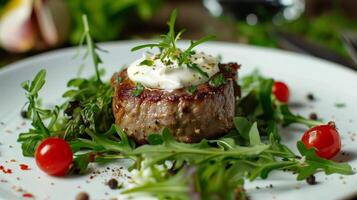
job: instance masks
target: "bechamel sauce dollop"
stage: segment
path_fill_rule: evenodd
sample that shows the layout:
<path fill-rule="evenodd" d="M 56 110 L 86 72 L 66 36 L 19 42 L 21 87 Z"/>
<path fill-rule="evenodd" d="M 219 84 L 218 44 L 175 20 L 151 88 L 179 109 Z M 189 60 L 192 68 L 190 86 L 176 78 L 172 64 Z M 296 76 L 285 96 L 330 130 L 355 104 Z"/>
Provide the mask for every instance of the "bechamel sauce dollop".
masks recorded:
<path fill-rule="evenodd" d="M 161 89 L 170 91 L 172 90 L 200 84 L 208 81 L 210 77 L 214 75 L 219 72 L 218 59 L 210 55 L 209 55 L 202 52 L 191 55 L 190 59 L 191 63 L 195 64 L 203 71 L 207 73 L 208 77 L 205 76 L 199 73 L 195 70 L 188 68 L 186 64 L 179 65 L 178 61 L 177 59 L 167 58 L 161 60 L 158 55 L 149 54 L 145 54 L 139 59 L 130 64 L 127 70 L 128 76 L 132 81 L 140 83 L 146 87 L 151 88 Z M 149 59 L 150 65 L 147 65 L 142 62 Z"/>

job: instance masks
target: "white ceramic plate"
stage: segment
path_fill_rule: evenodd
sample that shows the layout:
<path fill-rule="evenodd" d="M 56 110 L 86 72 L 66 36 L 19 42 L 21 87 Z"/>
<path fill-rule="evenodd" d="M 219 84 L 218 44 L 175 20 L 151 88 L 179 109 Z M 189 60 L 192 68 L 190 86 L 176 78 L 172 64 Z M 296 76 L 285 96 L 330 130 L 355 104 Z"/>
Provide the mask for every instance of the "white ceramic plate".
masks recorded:
<path fill-rule="evenodd" d="M 18 62 L 0 70 L 0 165 L 12 169 L 12 174 L 5 174 L 0 171 L 0 198 L 8 200 L 21 198 L 24 193 L 29 192 L 37 199 L 74 199 L 79 192 L 84 191 L 90 194 L 91 199 L 109 199 L 118 195 L 119 190 L 111 190 L 104 183 L 113 176 L 126 183 L 125 170 L 118 169 L 126 163 L 114 163 L 108 166 L 92 167 L 94 172 L 100 171 L 100 174 L 91 173 L 87 175 L 77 177 L 61 178 L 50 177 L 41 172 L 37 167 L 33 158 L 23 158 L 20 145 L 16 140 L 19 133 L 26 130 L 30 127 L 29 121 L 22 120 L 20 113 L 26 100 L 20 85 L 22 81 L 32 79 L 41 68 L 47 69 L 47 82 L 41 93 L 45 105 L 53 105 L 60 102 L 62 93 L 66 90 L 66 82 L 76 76 L 82 60 L 73 58 L 77 50 L 72 48 L 47 53 Z M 294 104 L 302 104 L 293 111 L 306 116 L 311 112 L 315 112 L 326 121 L 335 120 L 341 134 L 344 155 L 340 154 L 335 160 L 347 161 L 353 166 L 354 170 L 357 165 L 357 142 L 355 136 L 357 129 L 357 74 L 338 65 L 311 57 L 277 50 L 217 42 L 205 44 L 197 48 L 215 55 L 222 54 L 224 62 L 237 62 L 243 65 L 239 75 L 247 74 L 257 67 L 265 75 L 286 82 L 290 87 L 292 95 L 290 100 Z M 251 183 L 247 181 L 246 188 L 251 199 L 342 199 L 357 192 L 355 185 L 357 179 L 357 175 L 346 176 L 336 175 L 327 176 L 321 173 L 316 176 L 319 183 L 313 186 L 307 185 L 304 181 L 300 182 L 295 181 L 295 177 L 289 173 L 275 172 L 265 180 L 258 180 Z M 108 78 L 113 73 L 139 56 L 140 52 L 131 53 L 129 49 L 143 41 L 129 41 L 127 42 L 107 43 L 100 46 L 110 52 L 102 54 Z M 282 131 L 283 141 L 296 151 L 295 144 L 306 129 L 299 126 L 293 126 Z M 309 102 L 306 97 L 308 93 L 313 93 L 318 99 L 314 102 Z M 87 76 L 93 73 L 92 66 L 87 66 L 82 75 Z M 20 170 L 19 164 L 28 164 L 31 169 L 27 171 Z M 336 108 L 335 103 L 343 103 L 347 106 L 341 108 Z M 268 187 L 272 183 L 272 188 Z"/>

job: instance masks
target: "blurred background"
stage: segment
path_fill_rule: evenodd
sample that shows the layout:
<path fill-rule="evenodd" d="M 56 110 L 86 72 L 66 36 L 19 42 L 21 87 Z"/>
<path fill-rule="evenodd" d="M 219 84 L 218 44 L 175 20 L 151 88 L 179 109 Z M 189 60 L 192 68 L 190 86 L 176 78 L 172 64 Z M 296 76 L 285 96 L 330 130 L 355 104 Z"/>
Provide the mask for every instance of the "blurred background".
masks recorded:
<path fill-rule="evenodd" d="M 20 59 L 50 50 L 77 45 L 82 31 L 81 14 L 87 14 L 91 28 L 91 32 L 96 42 L 135 39 L 147 39 L 154 38 L 167 31 L 166 23 L 172 10 L 177 7 L 179 13 L 177 24 L 177 29 L 186 28 L 183 39 L 196 39 L 208 34 L 217 34 L 217 40 L 231 42 L 278 48 L 305 53 L 326 59 L 352 68 L 356 67 L 357 58 L 357 0 L 0 0 L 0 67 Z"/>

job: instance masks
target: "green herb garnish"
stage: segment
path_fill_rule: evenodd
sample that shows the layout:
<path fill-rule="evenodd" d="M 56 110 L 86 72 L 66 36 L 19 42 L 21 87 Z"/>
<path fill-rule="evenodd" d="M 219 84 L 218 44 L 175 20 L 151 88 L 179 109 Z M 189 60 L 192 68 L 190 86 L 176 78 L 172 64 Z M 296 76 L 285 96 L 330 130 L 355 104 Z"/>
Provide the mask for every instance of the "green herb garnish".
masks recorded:
<path fill-rule="evenodd" d="M 184 51 L 179 55 L 179 64 L 186 64 L 190 63 L 190 59 L 189 61 L 190 56 L 194 54 L 194 53 L 193 49 L 197 46 L 205 42 L 215 39 L 215 36 L 211 35 L 207 36 L 206 36 L 196 41 L 190 41 L 190 46 Z"/>
<path fill-rule="evenodd" d="M 193 85 L 189 86 L 186 90 L 190 95 L 193 95 L 197 90 L 197 86 Z"/>
<path fill-rule="evenodd" d="M 171 15 L 168 24 L 169 28 L 169 32 L 165 35 L 161 36 L 162 40 L 158 43 L 146 44 L 137 46 L 131 49 L 131 51 L 136 51 L 140 49 L 147 48 L 152 48 L 157 47 L 160 51 L 160 58 L 163 62 L 166 58 L 173 59 L 177 59 L 179 64 L 179 65 L 186 64 L 189 68 L 193 69 L 198 73 L 204 76 L 208 77 L 207 73 L 203 71 L 195 64 L 190 61 L 190 57 L 195 53 L 193 50 L 195 47 L 201 44 L 210 40 L 212 40 L 216 37 L 211 35 L 210 36 L 206 36 L 196 41 L 190 41 L 190 45 L 187 49 L 183 51 L 178 48 L 176 43 L 180 38 L 184 31 L 183 29 L 176 34 L 174 29 L 177 16 L 177 10 L 174 10 Z"/>
<path fill-rule="evenodd" d="M 219 73 L 221 74 L 219 74 L 215 76 L 209 81 L 209 85 L 213 86 L 214 87 L 218 87 L 222 85 L 226 84 L 227 81 L 226 80 L 223 74 Z"/>
<path fill-rule="evenodd" d="M 137 83 L 135 88 L 136 89 L 132 90 L 132 95 L 136 97 L 141 95 L 141 94 L 144 90 L 145 89 L 143 85 L 141 83 Z"/>
<path fill-rule="evenodd" d="M 189 63 L 188 62 L 187 67 L 195 71 L 201 75 L 202 76 L 209 78 L 209 75 L 200 68 L 199 68 L 197 64 L 193 63 Z"/>
<path fill-rule="evenodd" d="M 118 75 L 116 75 L 115 82 L 116 84 L 120 84 L 122 82 L 122 78 Z"/>
<path fill-rule="evenodd" d="M 155 63 L 154 62 L 153 60 L 146 60 L 148 59 L 142 61 L 142 63 L 141 61 L 139 65 L 140 65 L 143 66 L 141 65 L 151 66 Z"/>
<path fill-rule="evenodd" d="M 21 84 L 22 88 L 26 91 L 26 95 L 28 100 L 27 112 L 32 121 L 33 128 L 28 131 L 28 132 L 20 134 L 17 141 L 22 143 L 22 152 L 24 156 L 33 156 L 37 146 L 41 140 L 50 136 L 53 134 L 54 123 L 53 122 L 57 120 L 59 108 L 57 106 L 53 111 L 38 107 L 39 103 L 38 94 L 44 85 L 45 81 L 46 71 L 42 69 L 35 77 L 32 81 L 26 81 Z M 45 124 L 44 120 L 48 118 L 52 119 L 49 124 Z"/>
<path fill-rule="evenodd" d="M 87 17 L 88 16 L 84 15 L 82 17 L 84 27 L 84 31 L 81 37 L 80 42 L 80 46 L 82 46 L 85 39 L 88 48 L 87 49 L 88 52 L 91 56 L 93 62 L 96 75 L 96 78 L 98 82 L 101 82 L 99 68 L 99 64 L 103 63 L 96 51 L 97 48 L 93 42 L 93 40 L 90 34 L 90 31 L 88 23 Z"/>

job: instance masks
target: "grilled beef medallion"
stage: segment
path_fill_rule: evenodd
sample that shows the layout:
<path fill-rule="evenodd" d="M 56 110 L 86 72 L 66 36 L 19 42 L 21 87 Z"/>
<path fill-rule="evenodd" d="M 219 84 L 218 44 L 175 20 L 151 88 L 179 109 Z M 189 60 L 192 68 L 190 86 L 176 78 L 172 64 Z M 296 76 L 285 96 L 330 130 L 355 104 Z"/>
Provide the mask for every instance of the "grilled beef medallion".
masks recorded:
<path fill-rule="evenodd" d="M 136 83 L 129 79 L 126 69 L 113 75 L 111 82 L 115 90 L 113 98 L 113 111 L 115 118 L 115 123 L 125 130 L 128 136 L 140 144 L 146 143 L 149 135 L 155 133 L 159 134 L 166 126 L 178 141 L 189 143 L 198 142 L 204 138 L 209 139 L 221 136 L 232 128 L 235 114 L 235 103 L 236 99 L 240 94 L 240 89 L 236 82 L 239 65 L 235 63 L 229 63 L 227 64 L 219 64 L 219 72 L 212 77 L 206 82 L 198 85 L 193 92 L 189 90 L 189 87 L 177 89 L 171 91 L 151 88 L 143 88 L 143 90 L 138 92 Z M 225 79 L 223 84 L 217 85 L 211 82 L 218 76 L 223 75 Z"/>

